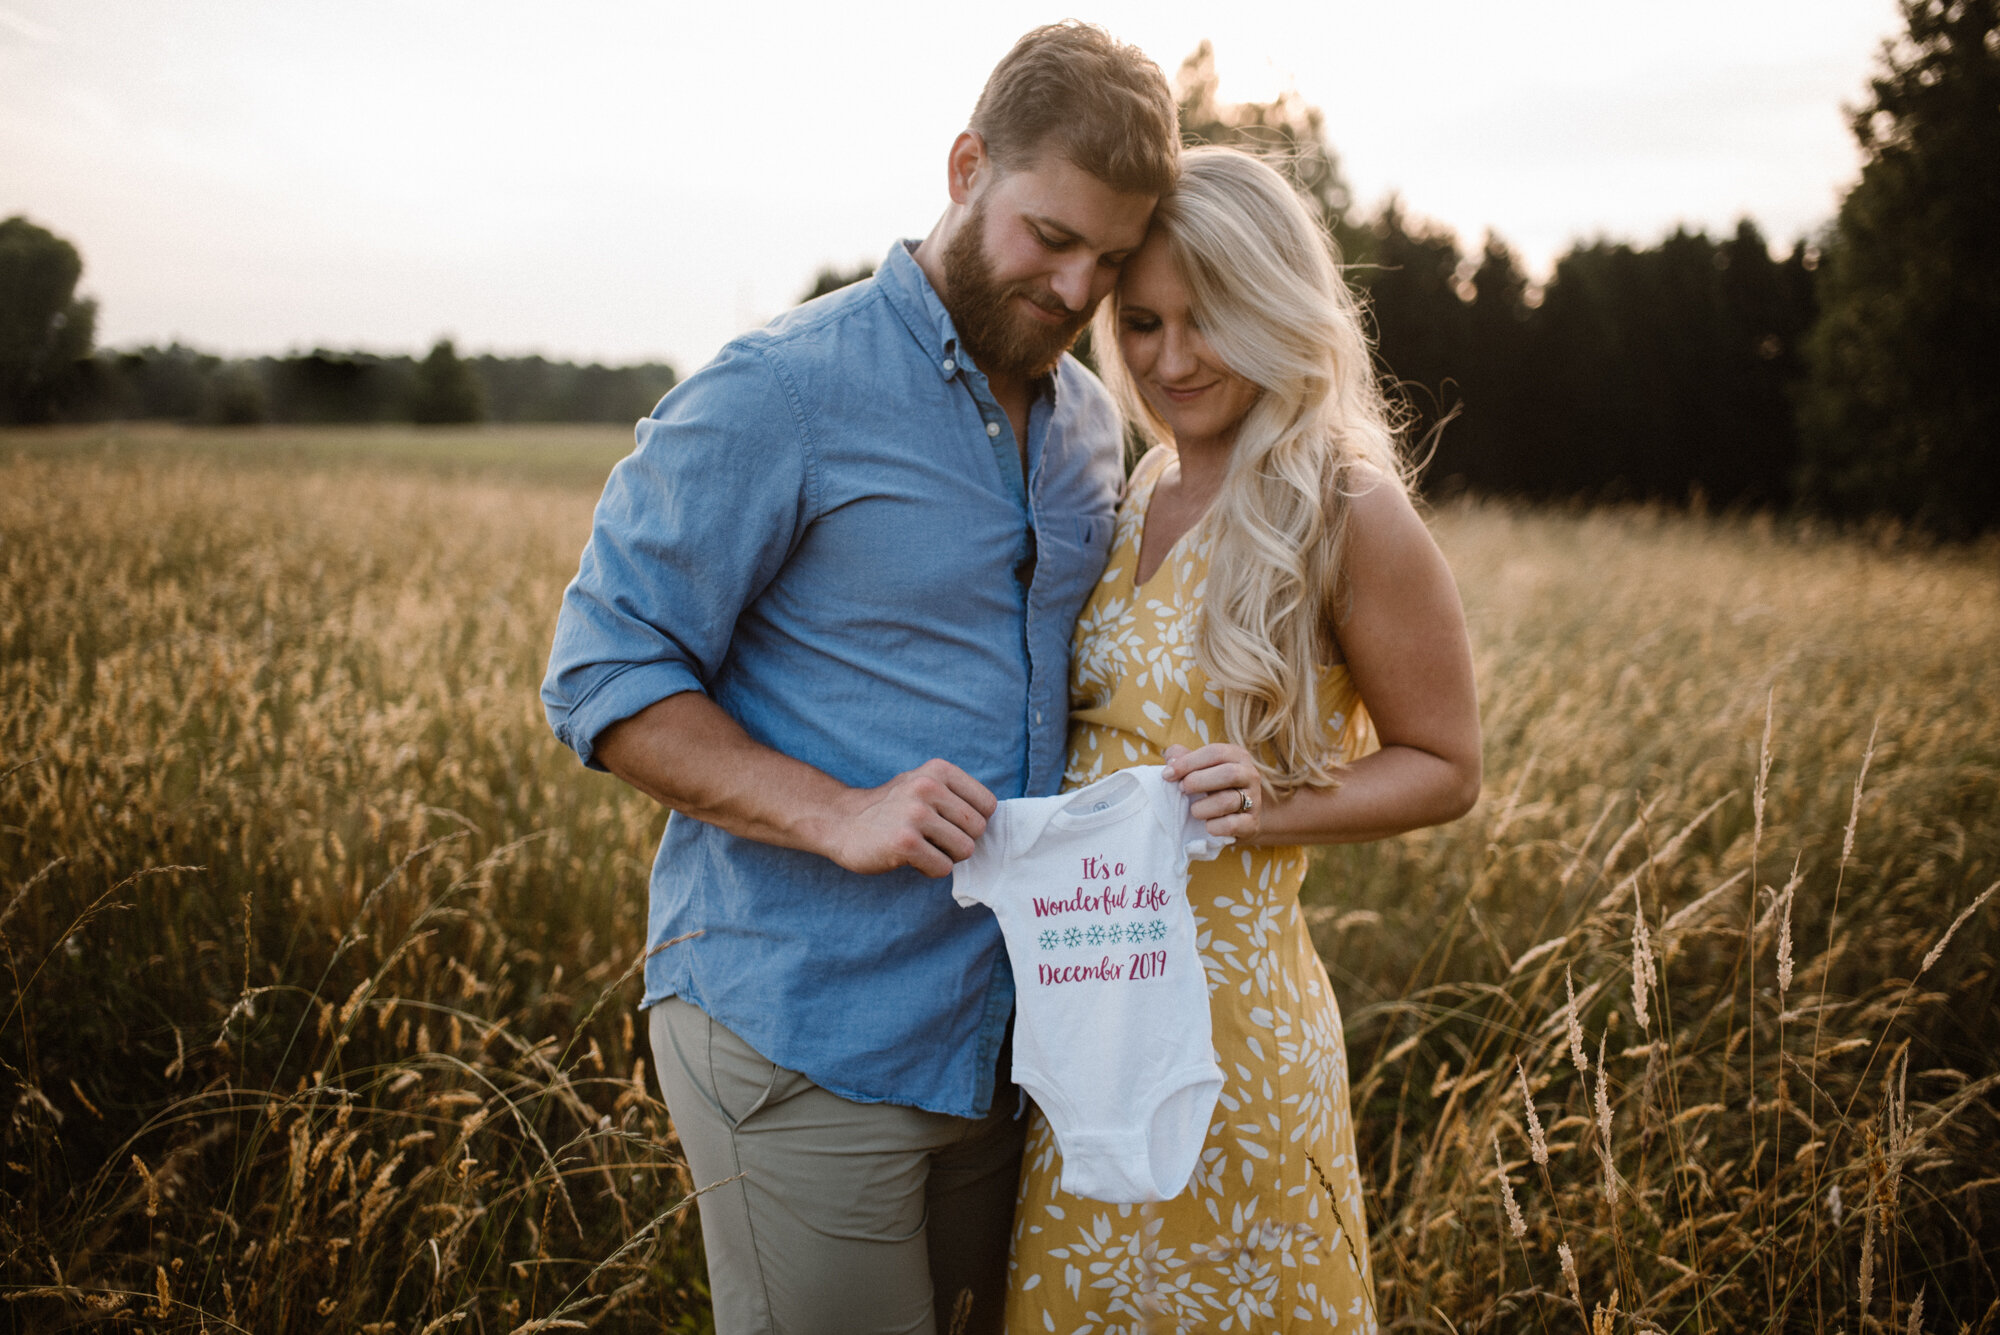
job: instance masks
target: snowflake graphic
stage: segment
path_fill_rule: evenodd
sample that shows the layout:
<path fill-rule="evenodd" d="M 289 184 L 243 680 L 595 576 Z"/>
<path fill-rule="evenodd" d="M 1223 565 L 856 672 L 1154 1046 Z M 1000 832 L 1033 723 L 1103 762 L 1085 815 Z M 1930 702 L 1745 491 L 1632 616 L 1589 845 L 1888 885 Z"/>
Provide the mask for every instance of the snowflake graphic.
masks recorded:
<path fill-rule="evenodd" d="M 1045 950 L 1052 950 L 1057 946 L 1059 938 L 1057 932 L 1051 929 L 1042 931 L 1038 938 L 1040 947 Z"/>
<path fill-rule="evenodd" d="M 1163 940 L 1167 933 L 1167 927 L 1163 919 L 1155 919 L 1150 924 L 1147 930 L 1150 939 L 1156 941 Z"/>
<path fill-rule="evenodd" d="M 1085 935 L 1087 943 L 1094 947 L 1104 944 L 1106 934 L 1102 926 L 1092 925 L 1087 930 Z"/>
<path fill-rule="evenodd" d="M 1119 945 L 1124 939 L 1124 929 L 1118 923 L 1112 923 L 1106 930 L 1106 940 L 1109 945 Z"/>
<path fill-rule="evenodd" d="M 1070 947 L 1075 947 L 1082 944 L 1083 935 L 1080 929 L 1072 927 L 1065 930 L 1063 934 L 1063 945 Z"/>

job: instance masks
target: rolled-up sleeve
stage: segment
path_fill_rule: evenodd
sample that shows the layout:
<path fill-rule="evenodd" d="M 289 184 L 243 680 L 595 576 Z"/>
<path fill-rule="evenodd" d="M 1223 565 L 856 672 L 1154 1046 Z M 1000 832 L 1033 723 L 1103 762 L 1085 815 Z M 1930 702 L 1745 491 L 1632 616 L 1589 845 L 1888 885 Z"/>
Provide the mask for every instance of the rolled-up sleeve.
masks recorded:
<path fill-rule="evenodd" d="M 637 448 L 610 473 L 577 574 L 565 591 L 541 698 L 556 736 L 593 769 L 595 740 L 611 725 L 681 691 L 705 691 L 724 658 L 740 611 L 774 578 L 799 538 L 809 511 L 810 446 L 788 387 L 759 346 L 739 341 L 667 396 L 637 430 Z"/>

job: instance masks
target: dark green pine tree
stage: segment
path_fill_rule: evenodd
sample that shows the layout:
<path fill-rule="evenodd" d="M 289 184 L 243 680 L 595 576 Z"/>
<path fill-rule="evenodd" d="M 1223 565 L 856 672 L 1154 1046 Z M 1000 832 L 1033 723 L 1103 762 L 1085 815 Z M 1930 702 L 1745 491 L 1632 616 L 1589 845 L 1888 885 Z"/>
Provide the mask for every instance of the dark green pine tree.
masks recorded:
<path fill-rule="evenodd" d="M 799 298 L 797 303 L 801 304 L 871 277 L 876 269 L 873 263 L 865 261 L 845 271 L 833 265 L 822 266 L 809 287 Z"/>
<path fill-rule="evenodd" d="M 1717 501 L 1777 505 L 1789 503 L 1798 462 L 1797 428 L 1790 393 L 1802 374 L 1800 345 L 1814 315 L 1812 274 L 1801 242 L 1784 261 L 1774 260 L 1759 229 L 1744 218 L 1731 239 L 1719 243 L 1716 251 L 1724 354 L 1714 387 L 1724 409 L 1711 450 L 1696 456 L 1699 483 Z"/>
<path fill-rule="evenodd" d="M 19 215 L 0 222 L 0 422 L 37 422 L 50 416 L 65 385 L 74 380 L 81 363 L 90 356 L 95 329 L 95 302 L 73 296 L 83 268 L 74 245 Z"/>
<path fill-rule="evenodd" d="M 484 418 L 484 398 L 481 384 L 473 367 L 457 356 L 452 339 L 440 339 L 416 370 L 410 403 L 411 420 L 420 424 L 455 424 L 476 422 Z"/>
<path fill-rule="evenodd" d="M 1427 472 L 1442 481 L 1458 475 L 1436 429 L 1462 404 L 1468 310 L 1459 290 L 1459 273 L 1463 260 L 1455 235 L 1446 227 L 1406 216 L 1397 198 L 1391 197 L 1370 231 L 1371 262 L 1349 276 L 1364 283 L 1375 334 L 1378 367 L 1392 400 L 1405 411 L 1405 439 L 1420 458 L 1440 444 L 1438 465 Z"/>
<path fill-rule="evenodd" d="M 1808 382 L 1801 397 L 1802 489 L 1809 498 L 1843 514 L 1894 513 L 1954 536 L 2000 527 L 2000 0 L 1902 0 L 1907 32 L 1885 46 L 1869 102 L 1853 114 L 1852 125 L 1866 157 L 1860 180 L 1843 202 L 1820 274 L 1820 317 L 1807 342 Z"/>
<path fill-rule="evenodd" d="M 1436 441 L 1435 454 L 1425 479 L 1449 489 L 1457 478 L 1474 490 L 1499 493 L 1520 490 L 1532 466 L 1545 423 L 1532 396 L 1537 369 L 1531 339 L 1533 314 L 1526 302 L 1528 282 L 1517 254 L 1496 234 L 1489 230 L 1471 284 L 1473 295 L 1464 312 L 1465 340 L 1456 377 L 1463 390 L 1464 412 Z"/>

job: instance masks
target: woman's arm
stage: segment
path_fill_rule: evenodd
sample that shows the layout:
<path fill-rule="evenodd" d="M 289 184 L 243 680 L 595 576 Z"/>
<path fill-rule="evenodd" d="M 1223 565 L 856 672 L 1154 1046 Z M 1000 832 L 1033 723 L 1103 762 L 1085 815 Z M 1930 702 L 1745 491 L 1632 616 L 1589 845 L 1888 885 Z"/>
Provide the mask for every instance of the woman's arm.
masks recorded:
<path fill-rule="evenodd" d="M 1400 488 L 1378 486 L 1350 498 L 1345 565 L 1352 597 L 1350 613 L 1337 634 L 1350 673 L 1375 726 L 1382 748 L 1347 767 L 1336 789 L 1301 789 L 1280 800 L 1263 791 L 1248 751 L 1230 743 L 1167 750 L 1167 778 L 1179 780 L 1212 833 L 1255 844 L 1308 844 L 1368 841 L 1455 819 L 1469 810 L 1479 794 L 1482 767 L 1478 705 L 1462 608 L 1451 572 L 1424 523 Z M 1254 809 L 1241 812 L 1241 792 L 1249 791 Z"/>

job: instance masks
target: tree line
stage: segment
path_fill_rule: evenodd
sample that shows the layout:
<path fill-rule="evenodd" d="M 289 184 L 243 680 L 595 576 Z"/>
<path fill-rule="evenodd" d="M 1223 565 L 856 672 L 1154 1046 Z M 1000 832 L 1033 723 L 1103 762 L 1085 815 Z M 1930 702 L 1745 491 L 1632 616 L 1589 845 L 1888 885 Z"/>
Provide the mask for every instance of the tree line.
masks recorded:
<path fill-rule="evenodd" d="M 1952 537 L 2000 528 L 2000 170 L 2000 0 L 1900 0 L 1905 30 L 1885 45 L 1865 103 L 1850 114 L 1865 159 L 1861 178 L 1821 236 L 1795 241 L 1781 258 L 1748 218 L 1725 237 L 1681 229 L 1650 247 L 1601 239 L 1577 243 L 1537 286 L 1503 239 L 1489 233 L 1472 255 L 1451 232 L 1407 213 L 1395 198 L 1368 217 L 1354 205 L 1319 111 L 1292 93 L 1266 104 L 1220 104 L 1211 48 L 1204 42 L 1175 80 L 1187 140 L 1237 144 L 1274 158 L 1315 202 L 1372 314 L 1380 372 L 1404 407 L 1430 489 L 1550 499 L 1641 499 L 1897 517 Z M 220 423 L 418 421 L 628 421 L 645 414 L 676 379 L 672 366 L 589 367 L 529 358 L 464 357 L 442 340 L 423 358 L 326 351 L 229 361 L 177 346 L 91 353 L 95 307 L 73 295 L 82 262 L 68 243 L 18 217 L 0 224 L 0 419 L 160 417 Z M 865 267 L 819 273 L 806 299 L 868 275 Z"/>
<path fill-rule="evenodd" d="M 1474 256 L 1448 231 L 1407 215 L 1393 199 L 1371 219 L 1355 211 L 1319 111 L 1290 94 L 1268 104 L 1220 105 L 1210 47 L 1203 43 L 1177 78 L 1183 131 L 1191 141 L 1236 144 L 1275 156 L 1316 202 L 1372 312 L 1381 372 L 1405 407 L 1430 491 L 1461 489 L 1534 498 L 1641 499 L 1803 509 L 1845 517 L 1892 515 L 1948 537 L 2000 529 L 2000 131 L 2000 0 L 1900 0 L 1904 30 L 1884 44 L 1866 101 L 1848 113 L 1865 165 L 1829 228 L 1778 258 L 1750 219 L 1722 238 L 1682 228 L 1650 248 L 1599 239 L 1576 244 L 1537 288 L 1503 240 L 1489 233 Z"/>
<path fill-rule="evenodd" d="M 1815 320 L 1818 255 L 1802 240 L 1780 261 L 1751 220 L 1720 241 L 1682 228 L 1651 249 L 1599 240 L 1571 248 L 1542 289 L 1532 288 L 1515 252 L 1491 234 L 1477 257 L 1466 256 L 1453 232 L 1409 216 L 1393 198 L 1372 220 L 1334 211 L 1322 199 L 1352 282 L 1366 293 L 1380 367 L 1433 495 L 1467 491 L 1534 498 L 1644 499 L 1772 507 L 1797 503 L 1801 448 L 1791 400 L 1804 367 L 1801 343 Z M 1306 161 L 1285 151 L 1279 159 L 1338 198 L 1344 190 L 1328 155 Z M 1239 126 L 1201 118 L 1201 103 L 1182 102 L 1201 142 L 1244 142 Z M 822 270 L 800 300 L 808 300 L 870 276 L 872 265 Z M 1262 129 L 1286 129 L 1282 103 L 1253 108 L 1208 108 L 1216 116 L 1263 111 Z M 1270 153 L 1275 135 L 1257 135 L 1259 149 Z"/>
<path fill-rule="evenodd" d="M 1537 287 L 1505 240 L 1489 233 L 1471 255 L 1451 231 L 1411 215 L 1393 198 L 1370 218 L 1355 206 L 1319 111 L 1290 92 L 1269 103 L 1221 104 L 1211 47 L 1203 42 L 1175 79 L 1182 130 L 1188 142 L 1238 145 L 1274 160 L 1315 203 L 1370 311 L 1379 365 L 1434 495 L 1463 491 L 1546 500 L 1645 500 L 1901 518 L 1950 537 L 2000 528 L 2000 170 L 2000 0 L 1903 0 L 1906 32 L 1885 46 L 1869 102 L 1851 115 L 1867 164 L 1831 227 L 1778 258 L 1752 219 L 1720 238 L 1682 228 L 1650 247 L 1598 239 L 1575 244 Z M 805 300 L 868 276 L 866 267 L 820 272 Z"/>
<path fill-rule="evenodd" d="M 323 349 L 281 356 L 228 359 L 177 344 L 98 352 L 72 360 L 26 395 L 16 395 L 12 413 L 0 412 L 0 420 L 41 421 L 164 420 L 226 426 L 284 423 L 630 422 L 647 414 L 678 379 L 673 365 L 656 362 L 619 366 L 573 363 L 540 357 L 461 356 L 450 339 L 441 339 L 424 358 Z"/>
<path fill-rule="evenodd" d="M 1792 402 L 1803 369 L 1802 342 L 1815 317 L 1818 256 L 1802 242 L 1777 261 L 1754 223 L 1744 220 L 1728 238 L 1680 229 L 1650 249 L 1600 241 L 1572 247 L 1541 291 L 1532 290 L 1515 253 L 1491 235 L 1476 258 L 1463 255 L 1452 234 L 1409 222 L 1393 204 L 1373 225 L 1369 259 L 1359 267 L 1377 323 L 1378 348 L 1427 464 L 1429 488 L 1536 497 L 1642 498 L 1772 507 L 1798 502 L 1801 448 Z"/>

